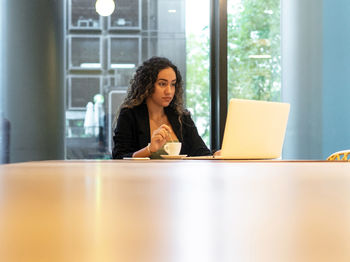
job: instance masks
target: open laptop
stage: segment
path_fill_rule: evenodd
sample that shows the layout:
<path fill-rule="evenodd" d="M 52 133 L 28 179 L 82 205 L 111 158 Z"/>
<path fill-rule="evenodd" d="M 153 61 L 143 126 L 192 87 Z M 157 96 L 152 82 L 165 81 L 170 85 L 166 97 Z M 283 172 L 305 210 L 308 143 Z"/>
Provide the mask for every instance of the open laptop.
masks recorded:
<path fill-rule="evenodd" d="M 288 103 L 262 101 L 239 99 L 231 99 L 229 104 L 221 152 L 221 156 L 214 157 L 220 159 L 275 159 L 281 157 L 290 108 Z M 193 157 L 193 159 L 207 159 L 211 157 Z"/>

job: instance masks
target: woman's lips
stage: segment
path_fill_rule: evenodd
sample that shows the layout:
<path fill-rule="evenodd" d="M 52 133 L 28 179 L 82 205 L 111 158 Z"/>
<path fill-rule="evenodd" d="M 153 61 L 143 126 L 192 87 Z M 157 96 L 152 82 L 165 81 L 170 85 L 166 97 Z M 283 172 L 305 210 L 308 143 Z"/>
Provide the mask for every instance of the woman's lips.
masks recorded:
<path fill-rule="evenodd" d="M 162 99 L 167 102 L 171 102 L 172 98 L 170 97 L 163 97 Z"/>

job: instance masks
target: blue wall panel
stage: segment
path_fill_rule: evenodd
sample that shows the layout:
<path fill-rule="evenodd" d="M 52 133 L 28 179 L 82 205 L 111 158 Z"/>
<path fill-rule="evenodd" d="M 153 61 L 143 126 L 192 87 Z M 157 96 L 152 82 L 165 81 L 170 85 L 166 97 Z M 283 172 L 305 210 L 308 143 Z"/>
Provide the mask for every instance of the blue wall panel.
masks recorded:
<path fill-rule="evenodd" d="M 333 152 L 346 149 L 350 149 L 350 15 L 350 0 L 324 0 L 323 5 L 323 153 L 324 159 Z"/>

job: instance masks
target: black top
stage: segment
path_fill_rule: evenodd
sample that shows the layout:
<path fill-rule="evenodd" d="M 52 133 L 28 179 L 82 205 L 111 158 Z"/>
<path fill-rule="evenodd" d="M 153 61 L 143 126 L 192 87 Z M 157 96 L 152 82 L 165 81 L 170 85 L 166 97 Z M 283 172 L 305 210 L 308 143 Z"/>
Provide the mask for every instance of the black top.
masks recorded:
<path fill-rule="evenodd" d="M 114 141 L 114 146 L 112 154 L 114 159 L 121 159 L 124 157 L 132 157 L 133 153 L 147 146 L 151 139 L 150 136 L 150 129 L 147 105 L 145 103 L 132 108 L 123 108 L 120 112 L 115 130 L 113 139 Z M 164 109 L 170 123 L 177 137 L 182 144 L 182 146 L 180 154 L 186 154 L 189 156 L 198 156 L 211 155 L 211 153 L 199 135 L 196 127 L 190 115 L 184 115 L 182 118 L 181 124 L 178 119 L 178 115 L 173 109 L 166 107 Z"/>

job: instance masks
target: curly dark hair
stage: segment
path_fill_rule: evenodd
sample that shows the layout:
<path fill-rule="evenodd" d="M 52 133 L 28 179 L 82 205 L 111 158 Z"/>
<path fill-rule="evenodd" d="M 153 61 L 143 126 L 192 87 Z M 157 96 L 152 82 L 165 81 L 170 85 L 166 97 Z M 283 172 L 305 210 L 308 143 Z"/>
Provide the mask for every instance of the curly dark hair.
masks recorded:
<path fill-rule="evenodd" d="M 124 108 L 132 108 L 141 104 L 154 92 L 156 80 L 160 71 L 167 68 L 171 68 L 175 71 L 176 77 L 175 92 L 174 97 L 169 106 L 171 108 L 180 116 L 187 113 L 187 111 L 184 106 L 183 92 L 184 94 L 182 77 L 178 69 L 169 59 L 162 57 L 153 57 L 145 61 L 144 61 L 142 65 L 138 67 L 135 73 L 133 78 L 130 82 L 130 86 L 127 92 L 127 95 L 120 107 L 120 110 Z"/>

